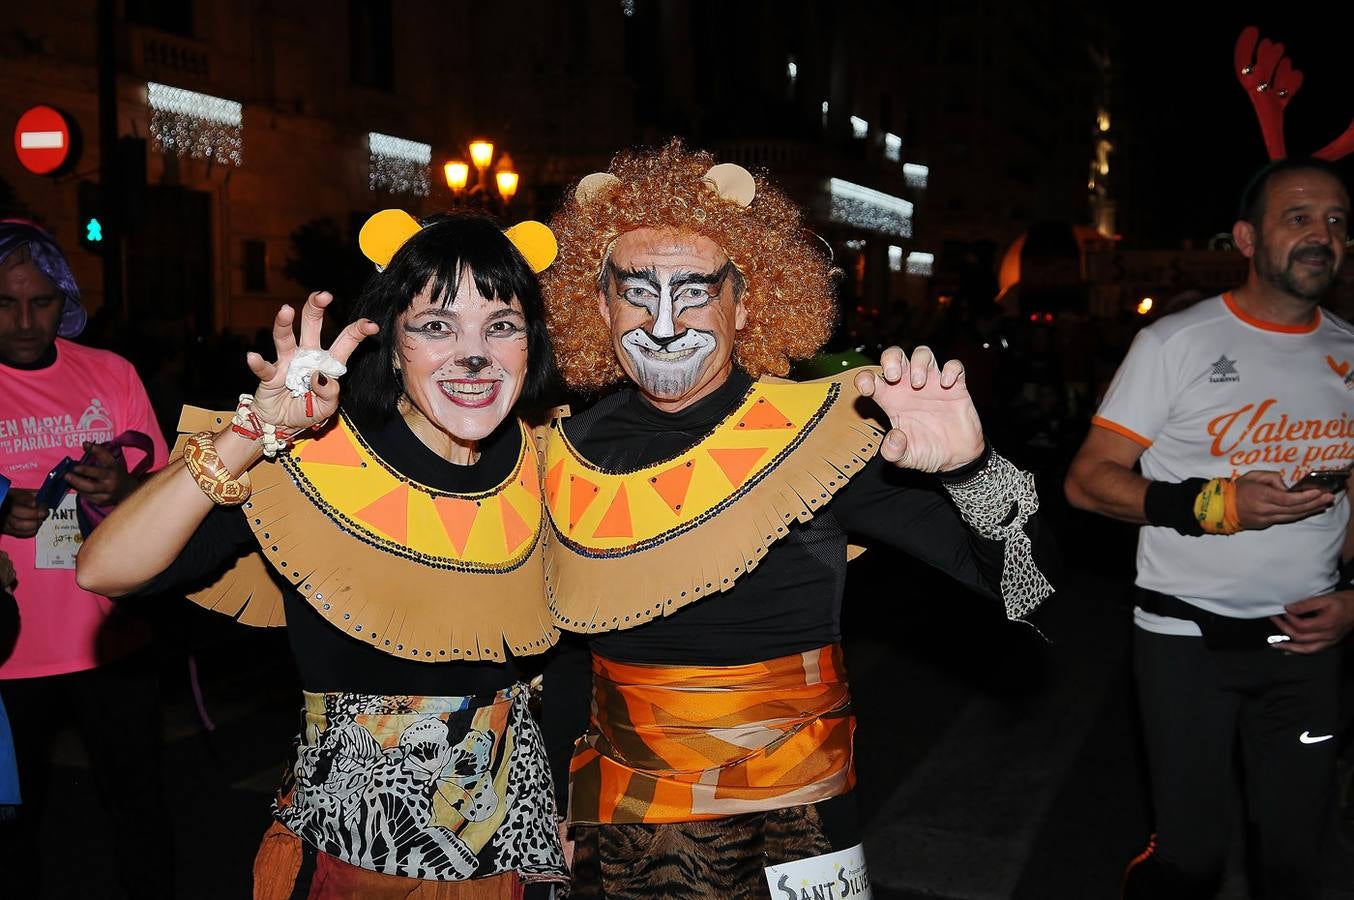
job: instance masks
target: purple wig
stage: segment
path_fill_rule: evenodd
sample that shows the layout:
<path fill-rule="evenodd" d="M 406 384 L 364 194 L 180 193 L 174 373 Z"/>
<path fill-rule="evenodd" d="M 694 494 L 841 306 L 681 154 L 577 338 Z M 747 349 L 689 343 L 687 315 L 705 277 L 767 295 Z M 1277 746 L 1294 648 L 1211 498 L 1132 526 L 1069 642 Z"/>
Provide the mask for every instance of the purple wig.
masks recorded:
<path fill-rule="evenodd" d="M 61 338 L 74 338 L 82 332 L 87 320 L 87 314 L 80 301 L 79 289 L 68 263 L 51 234 L 35 223 L 25 219 L 10 218 L 0 220 L 0 264 L 12 253 L 26 244 L 33 264 L 65 297 L 58 333 Z"/>

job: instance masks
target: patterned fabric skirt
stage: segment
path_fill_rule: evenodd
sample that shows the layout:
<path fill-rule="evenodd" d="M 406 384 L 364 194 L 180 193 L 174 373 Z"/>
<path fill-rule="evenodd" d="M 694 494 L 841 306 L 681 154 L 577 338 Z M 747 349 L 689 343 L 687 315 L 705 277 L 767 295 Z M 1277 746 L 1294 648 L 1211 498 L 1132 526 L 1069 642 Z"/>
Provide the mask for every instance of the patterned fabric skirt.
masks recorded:
<path fill-rule="evenodd" d="M 309 847 L 363 870 L 427 881 L 456 881 L 515 873 L 523 883 L 568 880 L 558 835 L 552 787 L 541 735 L 528 709 L 528 687 L 521 684 L 484 697 L 383 696 L 343 693 L 305 694 L 305 723 L 293 769 L 274 806 L 274 818 Z"/>
<path fill-rule="evenodd" d="M 265 834 L 255 858 L 253 900 L 332 900 L 359 898 L 366 900 L 526 900 L 525 889 L 516 872 L 460 881 L 428 881 L 385 874 L 357 867 L 305 845 L 279 822 L 274 821 Z"/>
<path fill-rule="evenodd" d="M 573 823 L 675 823 L 727 817 L 809 804 L 846 793 L 854 786 L 853 751 L 854 719 L 839 645 L 832 645 L 747 666 L 679 667 L 617 663 L 594 655 L 594 711 L 588 732 L 578 742 L 571 765 L 569 820 Z"/>

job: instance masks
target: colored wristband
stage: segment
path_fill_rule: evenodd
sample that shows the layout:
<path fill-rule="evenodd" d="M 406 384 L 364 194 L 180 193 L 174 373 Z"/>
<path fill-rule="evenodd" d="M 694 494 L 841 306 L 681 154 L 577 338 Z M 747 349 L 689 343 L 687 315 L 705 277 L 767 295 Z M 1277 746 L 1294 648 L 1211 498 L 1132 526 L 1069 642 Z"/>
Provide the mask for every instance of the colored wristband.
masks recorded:
<path fill-rule="evenodd" d="M 1144 503 L 1144 514 L 1149 525 L 1172 528 L 1183 535 L 1198 536 L 1206 534 L 1195 513 L 1195 502 L 1201 490 L 1208 482 L 1201 478 L 1193 478 L 1180 482 L 1151 481 L 1148 486 Z"/>
<path fill-rule="evenodd" d="M 1229 535 L 1241 530 L 1236 508 L 1236 489 L 1234 481 L 1230 478 L 1215 478 L 1206 482 L 1200 489 L 1194 503 L 1194 514 L 1203 532 L 1208 534 Z"/>

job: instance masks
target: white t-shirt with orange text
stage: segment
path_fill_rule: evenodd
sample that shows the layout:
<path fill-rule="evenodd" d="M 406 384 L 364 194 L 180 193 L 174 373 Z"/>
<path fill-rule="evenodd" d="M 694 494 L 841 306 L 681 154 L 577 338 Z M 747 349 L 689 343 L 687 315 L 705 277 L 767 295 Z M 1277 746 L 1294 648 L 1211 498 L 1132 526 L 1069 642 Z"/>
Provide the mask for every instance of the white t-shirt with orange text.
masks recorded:
<path fill-rule="evenodd" d="M 1226 293 L 1145 327 L 1136 337 L 1093 422 L 1134 440 L 1145 448 L 1139 462 L 1145 478 L 1163 481 L 1236 476 L 1254 470 L 1277 470 L 1290 485 L 1313 468 L 1346 468 L 1354 463 L 1354 327 L 1321 309 L 1302 326 L 1280 326 L 1247 316 Z M 1180 598 L 1209 612 L 1253 619 L 1282 612 L 1284 604 L 1330 591 L 1338 580 L 1339 558 L 1351 509 L 1346 493 L 1329 510 L 1303 521 L 1229 535 L 1184 536 L 1169 527 L 1141 527 L 1136 565 L 1138 586 Z M 1195 624 L 1136 611 L 1136 622 L 1147 630 L 1175 634 L 1199 634 Z"/>

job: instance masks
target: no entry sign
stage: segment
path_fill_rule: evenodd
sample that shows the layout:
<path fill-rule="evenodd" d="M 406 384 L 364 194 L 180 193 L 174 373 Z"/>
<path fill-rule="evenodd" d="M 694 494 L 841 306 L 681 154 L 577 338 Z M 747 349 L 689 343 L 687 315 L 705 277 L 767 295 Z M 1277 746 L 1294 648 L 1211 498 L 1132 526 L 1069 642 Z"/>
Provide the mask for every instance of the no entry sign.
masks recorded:
<path fill-rule="evenodd" d="M 21 164 L 30 172 L 41 175 L 54 172 L 67 162 L 71 154 L 72 130 L 69 123 L 61 112 L 49 106 L 39 105 L 30 108 L 22 114 L 15 127 L 14 140 L 16 153 Z"/>

